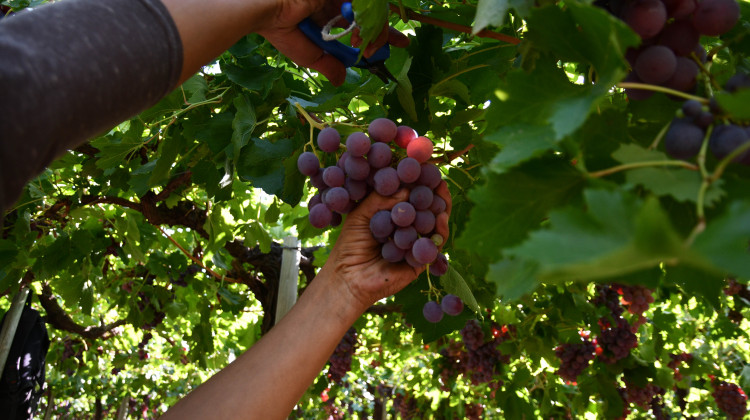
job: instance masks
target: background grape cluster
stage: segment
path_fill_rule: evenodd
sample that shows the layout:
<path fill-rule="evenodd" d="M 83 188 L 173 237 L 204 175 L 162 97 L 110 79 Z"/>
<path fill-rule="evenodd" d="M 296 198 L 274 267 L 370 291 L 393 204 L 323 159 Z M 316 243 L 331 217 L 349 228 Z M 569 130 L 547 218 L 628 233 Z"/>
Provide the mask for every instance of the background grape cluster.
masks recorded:
<path fill-rule="evenodd" d="M 352 327 L 346 332 L 330 357 L 329 360 L 330 367 L 329 368 L 328 375 L 331 380 L 337 383 L 341 383 L 342 379 L 351 368 L 352 357 L 356 349 L 357 343 L 357 335 L 356 330 Z"/>
<path fill-rule="evenodd" d="M 736 0 L 635 0 L 631 1 L 611 0 L 598 2 L 628 24 L 641 37 L 642 41 L 640 48 L 628 50 L 626 57 L 632 70 L 625 81 L 645 83 L 667 87 L 678 91 L 689 92 L 695 87 L 697 78 L 700 71 L 699 63 L 706 62 L 706 52 L 699 42 L 700 36 L 718 36 L 727 32 L 736 24 L 740 15 L 740 9 Z M 649 90 L 627 89 L 628 97 L 633 100 L 643 100 L 651 96 L 654 92 Z"/>

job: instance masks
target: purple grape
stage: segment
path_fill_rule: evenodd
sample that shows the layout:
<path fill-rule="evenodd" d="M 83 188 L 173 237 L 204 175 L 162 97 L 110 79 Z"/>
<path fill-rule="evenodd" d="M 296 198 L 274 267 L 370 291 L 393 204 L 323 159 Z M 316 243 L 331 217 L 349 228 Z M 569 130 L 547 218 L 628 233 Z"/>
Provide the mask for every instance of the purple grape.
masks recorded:
<path fill-rule="evenodd" d="M 390 236 L 394 229 L 393 223 L 391 219 L 391 212 L 386 210 L 381 210 L 374 214 L 370 221 L 370 229 L 374 237 L 378 238 L 382 238 Z"/>
<path fill-rule="evenodd" d="M 694 13 L 692 22 L 694 27 L 703 35 L 712 36 L 718 36 L 727 32 L 735 25 L 739 18 L 740 14 L 739 4 L 734 0 L 701 0 L 698 5 Z"/>
<path fill-rule="evenodd" d="M 423 308 L 423 316 L 428 322 L 435 323 L 439 322 L 443 317 L 443 311 L 441 307 L 437 302 L 433 301 L 428 301 Z"/>
<path fill-rule="evenodd" d="M 686 17 L 692 14 L 696 8 L 697 4 L 696 0 L 663 0 L 664 3 L 667 9 L 668 17 L 676 19 L 681 19 Z"/>
<path fill-rule="evenodd" d="M 315 174 L 315 175 L 310 176 L 310 183 L 316 188 L 320 190 L 326 189 L 328 187 L 325 183 L 323 179 L 323 171 L 318 170 Z"/>
<path fill-rule="evenodd" d="M 321 203 L 316 205 L 311 209 L 309 211 L 309 220 L 312 225 L 317 228 L 323 228 L 327 227 L 330 223 L 333 217 L 331 212 L 326 205 Z"/>
<path fill-rule="evenodd" d="M 322 199 L 320 195 L 321 194 L 316 194 L 312 196 L 308 202 L 308 209 L 312 209 L 316 204 L 320 204 L 322 203 Z"/>
<path fill-rule="evenodd" d="M 692 52 L 699 43 L 700 35 L 691 24 L 689 20 L 679 20 L 671 23 L 666 26 L 659 37 L 659 44 L 663 45 L 671 49 L 677 56 L 687 56 Z"/>
<path fill-rule="evenodd" d="M 666 23 L 667 13 L 665 5 L 660 0 L 635 0 L 625 6 L 622 16 L 624 21 L 643 39 L 647 39 L 656 36 L 662 29 Z"/>
<path fill-rule="evenodd" d="M 347 151 L 343 153 L 342 153 L 337 162 L 337 166 L 340 168 L 345 170 L 345 166 L 346 160 L 352 155 Z"/>
<path fill-rule="evenodd" d="M 642 89 L 626 88 L 625 92 L 629 100 L 636 101 L 646 100 L 652 96 L 654 92 L 650 90 Z M 641 81 L 633 71 L 624 79 L 624 82 L 642 83 L 642 79 Z"/>
<path fill-rule="evenodd" d="M 459 315 L 463 311 L 464 305 L 462 301 L 458 296 L 451 294 L 446 294 L 441 301 L 440 305 L 443 312 L 449 315 L 454 316 Z"/>
<path fill-rule="evenodd" d="M 334 153 L 338 150 L 341 140 L 341 136 L 335 128 L 331 127 L 326 127 L 319 132 L 317 138 L 317 144 L 319 148 L 323 151 L 330 153 Z"/>
<path fill-rule="evenodd" d="M 732 76 L 725 84 L 725 89 L 729 92 L 733 92 L 750 87 L 750 75 L 740 72 Z"/>
<path fill-rule="evenodd" d="M 331 166 L 323 169 L 323 180 L 326 185 L 330 187 L 340 187 L 344 185 L 345 180 L 345 176 L 344 171 L 340 168 L 336 166 Z"/>
<path fill-rule="evenodd" d="M 406 149 L 409 143 L 414 139 L 418 137 L 418 133 L 410 127 L 406 126 L 397 126 L 397 133 L 395 138 L 395 142 L 400 148 Z"/>
<path fill-rule="evenodd" d="M 674 53 L 667 47 L 660 45 L 654 45 L 644 49 L 639 55 L 634 66 L 635 71 L 639 79 L 647 83 L 656 84 L 660 84 L 665 82 L 670 79 L 675 72 L 677 64 L 677 59 Z"/>
<path fill-rule="evenodd" d="M 380 169 L 375 173 L 373 178 L 375 191 L 384 196 L 390 196 L 398 191 L 400 184 L 396 170 L 391 167 L 386 167 L 381 169 Z"/>
<path fill-rule="evenodd" d="M 437 215 L 447 210 L 447 204 L 443 198 L 436 194 L 434 194 L 433 197 L 433 201 L 429 209 L 433 214 Z"/>
<path fill-rule="evenodd" d="M 714 118 L 713 114 L 707 111 L 702 111 L 694 120 L 696 125 L 700 127 L 705 130 L 714 123 Z"/>
<path fill-rule="evenodd" d="M 401 249 L 406 250 L 411 249 L 414 243 L 418 238 L 417 232 L 413 226 L 408 226 L 406 227 L 400 227 L 395 230 L 393 237 L 393 241 L 396 246 Z"/>
<path fill-rule="evenodd" d="M 420 164 L 417 160 L 409 157 L 403 159 L 398 163 L 397 167 L 397 171 L 399 179 L 404 183 L 412 183 L 418 180 L 421 173 L 421 168 Z"/>
<path fill-rule="evenodd" d="M 392 158 L 392 151 L 389 145 L 385 143 L 374 143 L 371 147 L 367 155 L 368 162 L 372 167 L 377 169 L 389 166 Z"/>
<path fill-rule="evenodd" d="M 676 66 L 675 71 L 672 77 L 664 83 L 664 86 L 680 91 L 687 92 L 691 91 L 695 86 L 697 82 L 697 78 L 700 70 L 697 64 L 693 60 L 686 57 L 676 57 Z"/>
<path fill-rule="evenodd" d="M 368 127 L 368 132 L 371 138 L 376 142 L 389 143 L 396 137 L 397 131 L 397 127 L 394 122 L 386 118 L 378 118 L 373 120 Z"/>
<path fill-rule="evenodd" d="M 361 132 L 356 132 L 351 134 L 347 137 L 346 144 L 347 151 L 353 156 L 360 157 L 364 156 L 370 149 L 371 145 L 369 137 L 365 134 Z"/>
<path fill-rule="evenodd" d="M 428 186 L 420 185 L 415 187 L 411 190 L 409 198 L 409 202 L 413 205 L 416 210 L 423 210 L 428 209 L 431 205 L 433 201 L 434 196 L 432 190 Z"/>
<path fill-rule="evenodd" d="M 350 199 L 355 201 L 363 199 L 367 194 L 367 185 L 365 181 L 359 181 L 347 178 L 345 182 L 345 187 L 349 193 Z"/>
<path fill-rule="evenodd" d="M 337 212 L 332 212 L 332 218 L 330 224 L 331 227 L 336 227 L 340 225 L 343 219 L 341 214 Z"/>
<path fill-rule="evenodd" d="M 429 239 L 424 237 L 417 240 L 412 247 L 412 253 L 415 261 L 421 264 L 428 264 L 433 262 L 437 256 L 438 252 L 437 246 Z"/>
<path fill-rule="evenodd" d="M 297 164 L 299 172 L 304 175 L 309 176 L 313 176 L 319 171 L 320 165 L 319 161 L 316 155 L 312 152 L 303 152 L 298 158 Z"/>
<path fill-rule="evenodd" d="M 414 219 L 413 224 L 415 228 L 418 233 L 424 235 L 431 233 L 435 227 L 436 219 L 435 215 L 429 210 L 421 210 L 416 212 Z"/>
<path fill-rule="evenodd" d="M 404 258 L 406 251 L 396 246 L 393 241 L 388 241 L 383 244 L 381 250 L 381 254 L 384 259 L 389 262 L 396 263 L 402 261 Z"/>
<path fill-rule="evenodd" d="M 726 157 L 739 147 L 749 141 L 748 134 L 743 128 L 735 125 L 730 125 L 725 128 L 716 127 L 709 141 L 709 147 L 711 151 L 717 159 L 722 159 Z M 750 157 L 750 151 L 745 151 L 734 159 L 735 162 L 745 162 L 746 158 Z"/>
<path fill-rule="evenodd" d="M 410 249 L 411 250 L 407 250 L 404 256 L 404 260 L 412 267 L 417 268 L 421 268 L 425 265 L 420 263 L 414 258 L 414 256 L 412 250 Z"/>
<path fill-rule="evenodd" d="M 342 187 L 332 187 L 327 193 L 324 197 L 324 202 L 330 210 L 342 213 L 346 213 L 350 198 L 347 190 Z"/>
<path fill-rule="evenodd" d="M 406 202 L 400 202 L 393 206 L 391 213 L 391 219 L 396 226 L 405 227 L 410 225 L 415 221 L 416 211 L 410 203 Z"/>
<path fill-rule="evenodd" d="M 436 259 L 430 264 L 429 269 L 431 275 L 437 276 L 441 276 L 445 274 L 448 270 L 448 263 L 447 259 L 444 254 L 438 253 Z"/>
<path fill-rule="evenodd" d="M 685 116 L 691 118 L 696 118 L 700 116 L 703 111 L 701 102 L 696 100 L 692 99 L 690 100 L 686 100 L 683 104 L 681 108 Z"/>
<path fill-rule="evenodd" d="M 417 181 L 418 184 L 424 185 L 428 187 L 433 190 L 438 187 L 442 179 L 442 175 L 439 169 L 436 165 L 429 163 L 422 163 L 421 168 L 420 175 Z"/>
<path fill-rule="evenodd" d="M 689 159 L 697 155 L 700 150 L 704 136 L 703 130 L 689 121 L 684 119 L 674 119 L 671 124 L 664 138 L 665 150 L 671 157 L 678 159 Z"/>
<path fill-rule="evenodd" d="M 370 172 L 370 167 L 368 161 L 362 157 L 350 156 L 346 159 L 345 166 L 345 171 L 348 176 L 355 180 L 366 180 Z"/>

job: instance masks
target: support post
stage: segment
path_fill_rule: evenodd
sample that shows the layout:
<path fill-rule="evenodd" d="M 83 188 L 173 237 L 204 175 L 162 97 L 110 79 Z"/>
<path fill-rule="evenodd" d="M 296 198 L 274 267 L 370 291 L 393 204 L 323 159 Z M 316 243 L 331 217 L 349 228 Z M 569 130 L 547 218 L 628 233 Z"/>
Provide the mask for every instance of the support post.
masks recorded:
<path fill-rule="evenodd" d="M 21 317 L 25 302 L 29 293 L 29 287 L 24 285 L 14 298 L 5 318 L 0 336 L 0 378 L 2 375 L 11 347 Z"/>
<path fill-rule="evenodd" d="M 291 308 L 296 303 L 299 277 L 300 249 L 299 241 L 294 237 L 289 236 L 283 239 L 282 258 L 275 317 L 275 323 L 278 323 Z"/>

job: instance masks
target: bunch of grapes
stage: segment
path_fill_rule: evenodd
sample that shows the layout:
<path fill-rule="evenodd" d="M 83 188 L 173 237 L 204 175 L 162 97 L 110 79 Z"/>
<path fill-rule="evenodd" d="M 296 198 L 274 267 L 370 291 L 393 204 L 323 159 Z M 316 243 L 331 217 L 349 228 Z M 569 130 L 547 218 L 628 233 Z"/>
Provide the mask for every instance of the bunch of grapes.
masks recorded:
<path fill-rule="evenodd" d="M 442 320 L 444 313 L 453 316 L 459 315 L 463 311 L 464 305 L 462 301 L 458 296 L 451 294 L 446 294 L 442 299 L 440 303 L 436 301 L 428 301 L 423 308 L 423 317 L 429 322 L 436 323 Z"/>
<path fill-rule="evenodd" d="M 648 384 L 644 387 L 639 387 L 625 380 L 625 386 L 623 395 L 625 402 L 636 405 L 644 409 L 647 409 L 654 399 L 658 399 L 660 395 L 664 394 L 665 390 L 651 383 Z"/>
<path fill-rule="evenodd" d="M 469 420 L 477 420 L 482 419 L 483 409 L 483 405 L 476 403 L 466 403 L 464 407 L 465 411 L 465 418 Z"/>
<path fill-rule="evenodd" d="M 417 418 L 419 414 L 419 410 L 417 404 L 417 400 L 413 396 L 409 395 L 405 395 L 401 393 L 397 393 L 394 398 L 393 401 L 394 408 L 397 410 L 402 420 L 408 420 L 413 418 Z"/>
<path fill-rule="evenodd" d="M 612 318 L 616 319 L 620 317 L 624 311 L 620 304 L 620 299 L 616 288 L 610 285 L 597 284 L 595 288 L 596 294 L 591 301 L 595 306 L 606 307 L 610 312 Z"/>
<path fill-rule="evenodd" d="M 738 385 L 722 381 L 718 381 L 714 380 L 712 384 L 714 388 L 712 395 L 719 409 L 725 413 L 730 420 L 738 420 L 744 418 L 747 411 L 747 397 L 743 390 Z"/>
<path fill-rule="evenodd" d="M 738 294 L 748 287 L 741 283 L 737 282 L 737 280 L 733 278 L 730 278 L 727 285 L 724 290 L 725 295 L 729 296 L 733 296 Z"/>
<path fill-rule="evenodd" d="M 670 354 L 670 362 L 666 365 L 670 368 L 673 369 L 674 373 L 675 380 L 678 381 L 682 380 L 682 375 L 679 370 L 679 365 L 683 362 L 689 363 L 693 358 L 692 354 L 683 352 L 679 354 Z"/>
<path fill-rule="evenodd" d="M 468 321 L 467 321 L 466 325 L 460 331 L 462 338 L 464 344 L 467 350 L 473 351 L 480 347 L 484 342 L 485 336 L 481 326 L 477 320 L 473 319 Z"/>
<path fill-rule="evenodd" d="M 740 8 L 736 0 L 631 0 L 627 1 L 610 1 L 603 5 L 629 25 L 643 40 L 639 48 L 629 50 L 625 55 L 632 69 L 625 81 L 640 82 L 668 87 L 679 91 L 688 92 L 694 88 L 700 70 L 696 61 L 706 61 L 706 52 L 699 42 L 700 36 L 718 36 L 727 32 L 736 24 L 740 15 Z M 633 100 L 642 100 L 651 96 L 654 92 L 645 90 L 627 89 L 628 97 Z"/>
<path fill-rule="evenodd" d="M 505 335 L 491 336 L 490 340 L 485 342 L 485 335 L 478 321 L 474 320 L 470 320 L 460 332 L 466 349 L 466 354 L 463 360 L 466 365 L 462 367 L 464 374 L 469 374 L 471 382 L 475 385 L 482 383 L 490 383 L 493 377 L 496 372 L 496 368 L 499 363 L 509 363 L 509 357 L 503 355 L 496 347 L 506 339 Z"/>
<path fill-rule="evenodd" d="M 621 295 L 621 303 L 626 306 L 629 312 L 640 317 L 648 308 L 650 303 L 654 302 L 651 290 L 643 286 L 627 285 L 616 285 L 618 293 Z"/>
<path fill-rule="evenodd" d="M 555 350 L 555 353 L 562 363 L 556 373 L 567 382 L 576 382 L 577 378 L 590 363 L 594 359 L 596 350 L 596 344 L 592 341 L 584 338 L 581 342 L 560 344 Z"/>
<path fill-rule="evenodd" d="M 695 157 L 700 151 L 706 131 L 714 122 L 714 115 L 711 111 L 704 109 L 703 105 L 697 100 L 688 100 L 683 103 L 681 110 L 682 115 L 674 118 L 664 138 L 665 151 L 673 158 L 685 160 Z M 717 159 L 724 159 L 737 149 L 750 141 L 750 127 L 730 123 L 726 124 L 715 124 L 710 136 L 708 145 L 711 152 Z M 735 89 L 750 87 L 750 82 L 745 74 L 736 74 L 727 84 L 727 91 L 731 85 Z M 747 150 L 734 157 L 733 161 L 744 165 L 750 165 L 750 149 Z M 733 82 L 739 77 L 745 81 Z M 721 110 L 714 106 L 715 111 L 721 112 Z"/>
<path fill-rule="evenodd" d="M 138 352 L 139 360 L 144 360 L 148 359 L 148 354 L 145 348 L 148 343 L 152 338 L 153 337 L 152 333 L 148 332 L 143 334 L 142 340 L 139 342 L 138 347 Z"/>
<path fill-rule="evenodd" d="M 450 391 L 449 385 L 455 383 L 455 380 L 459 374 L 464 374 L 466 363 L 465 359 L 467 354 L 464 350 L 462 345 L 454 340 L 451 340 L 448 345 L 440 350 L 439 353 L 442 357 L 438 361 L 438 367 L 441 385 L 441 389 L 445 391 Z"/>
<path fill-rule="evenodd" d="M 355 328 L 350 328 L 342 338 L 329 359 L 330 365 L 328 375 L 333 381 L 340 384 L 342 379 L 351 368 L 352 357 L 355 351 L 357 343 L 357 336 Z"/>
<path fill-rule="evenodd" d="M 369 136 L 362 132 L 355 132 L 347 136 L 345 150 L 335 164 L 321 169 L 319 158 L 312 152 L 304 152 L 299 156 L 297 164 L 301 173 L 310 177 L 311 183 L 320 191 L 308 201 L 309 219 L 312 225 L 319 228 L 341 224 L 343 214 L 350 213 L 372 190 L 383 196 L 391 196 L 401 189 L 406 188 L 410 191 L 408 200 L 395 204 L 392 209 L 379 211 L 370 219 L 370 229 L 374 238 L 382 244 L 381 253 L 385 260 L 396 263 L 403 261 L 414 267 L 421 267 L 429 263 L 431 274 L 444 275 L 448 266 L 446 258 L 439 258 L 438 246 L 445 240 L 435 232 L 436 216 L 446 210 L 446 202 L 434 192 L 441 182 L 441 172 L 436 166 L 428 162 L 433 152 L 433 142 L 426 137 L 420 136 L 410 127 L 397 125 L 392 121 L 385 118 L 377 118 L 368 127 Z M 326 127 L 317 135 L 317 144 L 320 150 L 330 153 L 336 153 L 341 147 L 341 136 L 333 127 Z M 391 146 L 391 141 L 399 148 L 395 153 Z"/>
<path fill-rule="evenodd" d="M 602 331 L 596 342 L 603 351 L 598 355 L 600 359 L 606 363 L 611 364 L 625 358 L 629 355 L 631 350 L 637 347 L 637 337 L 633 332 L 628 322 L 623 318 L 619 318 L 615 321 L 615 325 L 611 325 L 607 322 L 600 321 L 603 327 Z"/>

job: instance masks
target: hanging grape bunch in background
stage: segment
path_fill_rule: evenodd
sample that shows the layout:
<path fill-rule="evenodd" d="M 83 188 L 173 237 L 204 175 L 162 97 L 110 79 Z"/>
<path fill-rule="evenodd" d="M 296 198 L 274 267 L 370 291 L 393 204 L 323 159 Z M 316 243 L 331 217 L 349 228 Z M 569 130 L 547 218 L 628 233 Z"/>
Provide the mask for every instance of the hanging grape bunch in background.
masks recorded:
<path fill-rule="evenodd" d="M 447 258 L 438 251 L 445 239 L 435 231 L 437 216 L 446 211 L 447 203 L 436 192 L 441 184 L 441 173 L 437 166 L 429 162 L 433 152 L 433 143 L 428 137 L 420 136 L 409 126 L 400 126 L 385 117 L 372 120 L 367 132 L 354 132 L 345 138 L 345 149 L 333 165 L 321 168 L 321 161 L 315 153 L 310 151 L 302 153 L 298 159 L 298 168 L 301 173 L 309 177 L 311 184 L 319 190 L 310 200 L 308 204 L 310 223 L 317 228 L 336 227 L 342 222 L 342 215 L 351 212 L 372 190 L 383 196 L 391 196 L 403 188 L 409 190 L 408 200 L 395 204 L 392 209 L 379 211 L 371 218 L 370 229 L 373 237 L 381 243 L 381 255 L 387 262 L 398 263 L 404 261 L 413 267 L 418 268 L 428 264 L 430 274 L 437 276 L 445 275 L 448 268 Z M 435 302 L 428 302 L 424 312 L 426 319 L 432 322 L 439 322 L 444 312 L 455 316 L 463 310 L 463 304 L 457 296 L 447 295 L 443 307 Z M 334 154 L 340 150 L 342 137 L 334 127 L 327 127 L 320 131 L 316 139 L 317 147 L 323 152 Z"/>

